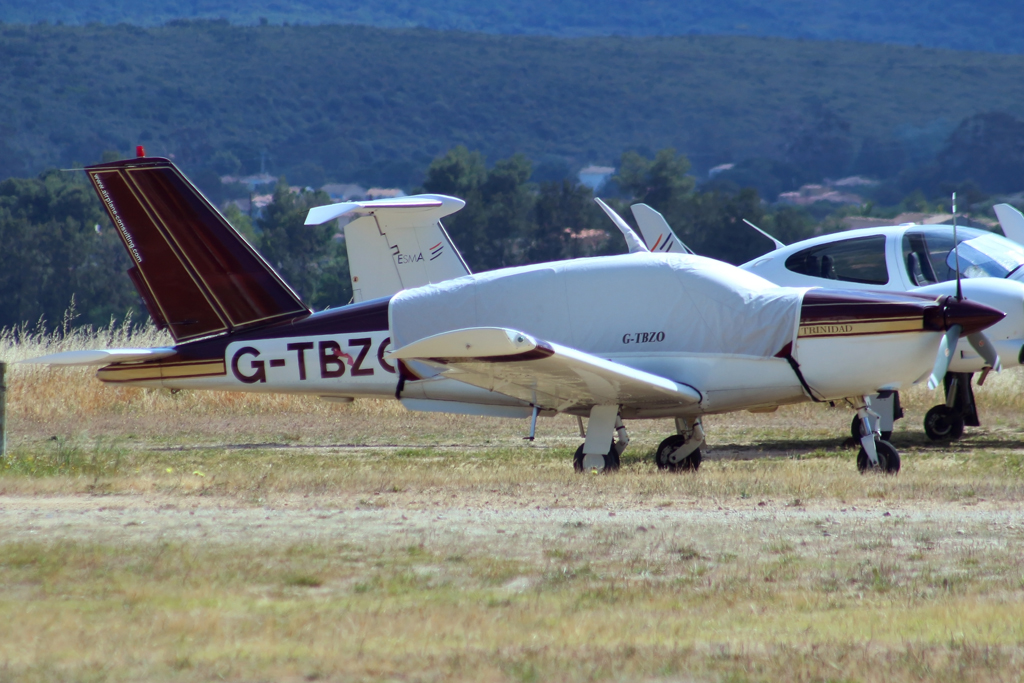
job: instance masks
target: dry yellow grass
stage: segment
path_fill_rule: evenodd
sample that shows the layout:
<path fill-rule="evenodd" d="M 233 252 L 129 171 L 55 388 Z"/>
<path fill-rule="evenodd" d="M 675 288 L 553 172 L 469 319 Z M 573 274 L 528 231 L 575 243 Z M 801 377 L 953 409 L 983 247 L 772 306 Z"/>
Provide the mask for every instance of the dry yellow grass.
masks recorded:
<path fill-rule="evenodd" d="M 14 364 L 9 367 L 9 442 L 15 464 L 31 461 L 60 467 L 34 467 L 49 478 L 7 477 L 1 486 L 7 491 L 62 490 L 160 491 L 172 484 L 180 491 L 203 490 L 244 493 L 260 483 L 261 491 L 281 493 L 334 492 L 361 495 L 386 480 L 402 491 L 499 484 L 559 487 L 574 478 L 566 463 L 579 440 L 574 419 L 563 416 L 539 421 L 539 439 L 533 447 L 521 440 L 528 426 L 522 421 L 407 412 L 395 401 L 365 399 L 345 406 L 300 396 L 207 392 L 172 392 L 102 384 L 89 369 Z M 650 464 L 651 452 L 672 427 L 669 420 L 629 422 L 633 443 L 626 455 L 624 472 L 613 481 L 598 485 L 601 497 L 613 491 L 635 491 L 637 496 L 667 494 L 709 499 L 739 495 L 810 499 L 955 499 L 965 496 L 1017 499 L 1020 494 L 1021 420 L 1024 373 L 1015 369 L 990 378 L 977 392 L 984 428 L 968 430 L 968 438 L 954 445 L 928 443 L 919 425 L 925 411 L 941 397 L 919 386 L 903 395 L 908 418 L 898 423 L 893 439 L 904 455 L 905 468 L 896 480 L 880 482 L 855 475 L 852 444 L 844 446 L 852 411 L 815 404 L 787 406 L 772 414 L 737 413 L 706 418 L 709 449 L 702 477 L 660 477 Z M 77 332 L 60 336 L 29 336 L 16 343 L 10 335 L 0 336 L 0 359 L 12 361 L 74 348 L 158 345 L 167 341 L 152 329 L 137 331 L 121 328 L 94 334 Z M 182 471 L 209 470 L 209 477 L 182 480 Z M 401 448 L 427 449 L 410 458 Z"/>
<path fill-rule="evenodd" d="M 0 330 L 0 361 L 8 362 L 10 423 L 15 441 L 41 437 L 82 435 L 85 420 L 92 435 L 145 434 L 157 439 L 164 435 L 188 433 L 199 438 L 263 437 L 283 432 L 320 442 L 334 435 L 346 443 L 433 443 L 439 438 L 487 440 L 491 435 L 504 440 L 522 434 L 520 422 L 436 415 L 410 415 L 394 401 L 360 401 L 344 407 L 301 396 L 223 392 L 172 392 L 104 384 L 93 379 L 94 369 L 22 365 L 16 361 L 61 351 L 90 348 L 160 346 L 171 341 L 152 327 L 136 328 L 126 324 L 98 330 L 72 328 L 50 334 Z M 846 433 L 852 413 L 844 409 L 830 410 L 815 403 L 782 408 L 776 413 L 756 415 L 741 413 L 710 417 L 711 443 L 777 442 L 795 437 L 805 442 L 831 439 Z M 1018 435 L 1017 417 L 1024 409 L 1024 372 L 1015 368 L 992 377 L 977 393 L 987 431 L 1005 428 Z M 897 434 L 917 434 L 924 411 L 941 400 L 939 394 L 920 386 L 903 393 L 903 399 L 909 418 L 897 424 Z M 670 430 L 670 421 L 629 423 L 638 434 L 663 434 Z M 571 420 L 557 420 L 557 432 L 568 437 L 575 433 Z"/>

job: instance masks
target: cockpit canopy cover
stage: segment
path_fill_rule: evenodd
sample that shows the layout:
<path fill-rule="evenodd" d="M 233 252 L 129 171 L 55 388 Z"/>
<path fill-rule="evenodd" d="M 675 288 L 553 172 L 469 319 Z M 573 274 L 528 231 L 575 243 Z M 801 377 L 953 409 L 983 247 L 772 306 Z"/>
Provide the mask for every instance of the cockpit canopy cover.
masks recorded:
<path fill-rule="evenodd" d="M 574 260 L 486 272 L 401 292 L 393 298 L 389 309 L 394 348 L 443 332 L 474 327 L 502 327 L 516 329 L 546 340 L 596 354 L 658 351 L 729 354 L 772 357 L 796 336 L 803 289 L 777 287 L 760 277 L 711 259 L 691 255 L 638 253 L 616 256 Z"/>

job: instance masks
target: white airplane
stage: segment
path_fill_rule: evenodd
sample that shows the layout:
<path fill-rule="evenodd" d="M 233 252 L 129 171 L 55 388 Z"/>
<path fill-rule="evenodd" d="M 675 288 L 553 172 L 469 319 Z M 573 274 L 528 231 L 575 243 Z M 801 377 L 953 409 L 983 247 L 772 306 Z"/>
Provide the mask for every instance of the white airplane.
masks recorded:
<path fill-rule="evenodd" d="M 940 382 L 949 361 L 948 351 L 960 336 L 985 340 L 982 330 L 1002 319 L 1003 313 L 978 303 L 946 296 L 779 287 L 758 276 L 717 261 L 693 255 L 651 254 L 634 235 L 630 254 L 503 269 L 403 290 L 392 296 L 313 313 L 168 159 L 139 158 L 91 166 L 86 169 L 132 260 L 131 277 L 156 322 L 169 330 L 175 345 L 157 349 L 110 349 L 56 354 L 29 361 L 57 365 L 97 365 L 100 381 L 148 387 L 310 394 L 345 402 L 360 397 L 396 398 L 410 409 L 511 417 L 531 417 L 531 437 L 539 414 L 565 413 L 589 418 L 584 441 L 573 456 L 576 470 L 615 470 L 628 439 L 621 420 L 675 417 L 678 432 L 658 445 L 656 465 L 669 470 L 699 468 L 703 415 L 743 410 L 773 410 L 780 405 L 815 400 L 848 400 L 866 426 L 870 413 L 865 396 L 895 391 L 927 378 Z M 897 473 L 901 460 L 893 446 L 866 427 L 857 461 L 858 468 Z"/>
<path fill-rule="evenodd" d="M 776 249 L 739 267 L 778 284 L 799 287 L 840 287 L 873 292 L 910 292 L 931 295 L 957 295 L 958 258 L 963 296 L 1005 312 L 1007 316 L 985 331 L 993 343 L 991 349 L 960 345 L 955 349 L 945 381 L 946 403 L 932 408 L 924 418 L 925 431 L 932 440 L 959 439 L 966 425 L 979 426 L 971 381 L 973 373 L 984 373 L 993 368 L 1018 366 L 1024 361 L 1024 215 L 1004 203 L 994 208 L 1009 239 L 980 229 L 957 227 L 958 250 L 954 250 L 952 225 L 905 225 L 858 229 L 816 237 L 787 246 L 747 221 L 750 226 L 773 241 Z M 661 214 L 641 204 L 632 208 L 646 242 L 680 244 Z M 884 436 L 891 434 L 893 421 L 902 416 L 897 394 L 887 398 L 873 398 L 873 408 L 882 416 L 878 428 Z M 851 433 L 859 434 L 860 424 L 856 420 L 851 426 Z M 682 253 L 677 246 L 669 249 Z"/>

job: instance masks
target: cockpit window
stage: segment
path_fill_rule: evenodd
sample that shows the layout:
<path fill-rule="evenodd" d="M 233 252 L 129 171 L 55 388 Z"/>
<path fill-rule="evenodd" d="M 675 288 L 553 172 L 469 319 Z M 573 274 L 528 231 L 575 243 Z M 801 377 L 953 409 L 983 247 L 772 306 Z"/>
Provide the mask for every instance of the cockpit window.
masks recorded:
<path fill-rule="evenodd" d="M 793 272 L 814 277 L 865 284 L 882 285 L 887 284 L 889 280 L 885 255 L 885 235 L 877 235 L 834 242 L 805 249 L 790 256 L 785 263 L 786 268 Z"/>
<path fill-rule="evenodd" d="M 903 237 L 903 255 L 908 274 L 914 285 L 921 286 L 956 279 L 956 257 L 951 227 L 936 227 L 909 231 Z M 965 278 L 980 277 L 1008 277 L 1024 265 L 1024 247 L 998 235 L 974 228 L 957 228 L 961 277 Z"/>
<path fill-rule="evenodd" d="M 956 275 L 948 276 L 945 258 L 953 248 L 952 231 L 930 231 L 926 234 L 922 231 L 908 231 L 903 238 L 903 255 L 908 275 L 915 286 L 922 286 L 952 279 Z"/>

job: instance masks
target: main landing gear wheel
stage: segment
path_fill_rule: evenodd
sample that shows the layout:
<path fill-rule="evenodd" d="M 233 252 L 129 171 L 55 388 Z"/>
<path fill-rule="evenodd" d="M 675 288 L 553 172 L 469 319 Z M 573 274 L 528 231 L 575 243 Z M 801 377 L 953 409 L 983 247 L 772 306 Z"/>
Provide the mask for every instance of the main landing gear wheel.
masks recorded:
<path fill-rule="evenodd" d="M 655 460 L 659 469 L 671 471 L 697 471 L 701 463 L 701 453 L 699 447 L 689 454 L 681 458 L 675 457 L 676 452 L 686 443 L 686 435 L 677 434 L 668 437 L 662 441 L 656 452 Z"/>
<path fill-rule="evenodd" d="M 964 418 L 960 412 L 945 405 L 937 405 L 928 411 L 924 420 L 924 427 L 927 435 L 931 440 L 940 441 L 959 440 L 963 435 L 965 423 Z"/>
<path fill-rule="evenodd" d="M 619 453 L 614 440 L 611 443 L 608 453 L 603 456 L 603 468 L 596 468 L 603 472 L 617 471 L 620 467 L 620 462 Z M 574 470 L 577 472 L 585 472 L 584 461 L 585 456 L 583 450 L 585 444 L 580 444 L 575 453 L 573 459 Z"/>
<path fill-rule="evenodd" d="M 901 466 L 901 462 L 899 454 L 895 448 L 887 441 L 876 438 L 875 443 L 876 452 L 878 457 L 878 471 L 887 474 L 894 475 L 898 473 Z M 861 447 L 857 457 L 857 466 L 859 471 L 863 473 L 873 468 L 872 467 L 867 453 L 863 447 Z"/>
<path fill-rule="evenodd" d="M 859 442 L 860 438 L 864 435 L 863 428 L 863 423 L 860 417 L 856 415 L 854 415 L 851 425 L 851 435 L 855 442 Z M 891 439 L 892 431 L 882 431 L 881 436 L 883 440 L 888 441 Z"/>

